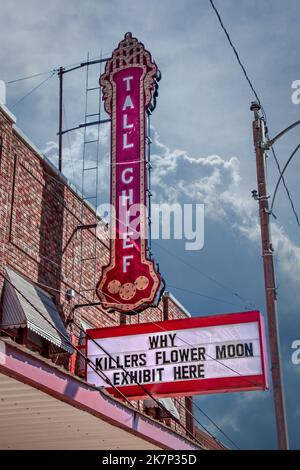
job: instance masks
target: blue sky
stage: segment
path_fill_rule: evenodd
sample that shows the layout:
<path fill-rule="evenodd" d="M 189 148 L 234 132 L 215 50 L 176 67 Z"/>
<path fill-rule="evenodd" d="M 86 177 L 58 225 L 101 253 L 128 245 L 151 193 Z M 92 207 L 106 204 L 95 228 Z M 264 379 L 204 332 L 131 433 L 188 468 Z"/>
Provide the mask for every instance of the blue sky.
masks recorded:
<path fill-rule="evenodd" d="M 256 188 L 255 163 L 252 140 L 250 103 L 254 98 L 207 0 L 122 1 L 118 0 L 54 1 L 12 0 L 1 4 L 0 27 L 0 78 L 6 81 L 85 60 L 88 51 L 92 57 L 109 55 L 127 31 L 132 31 L 152 53 L 162 73 L 158 105 L 152 119 L 154 141 L 153 150 L 153 189 L 156 200 L 205 203 L 205 246 L 200 252 L 186 252 L 181 241 L 165 241 L 154 243 L 153 251 L 168 284 L 222 300 L 215 301 L 177 289 L 172 289 L 177 298 L 195 315 L 201 315 L 244 310 L 246 298 L 265 313 L 263 281 L 256 203 L 251 197 L 251 190 Z M 300 78 L 299 62 L 300 38 L 298 31 L 300 7 L 298 0 L 241 0 L 215 0 L 264 106 L 271 136 L 299 118 L 300 105 L 291 103 L 292 82 Z M 272 226 L 279 295 L 279 318 L 291 448 L 300 448 L 300 367 L 291 363 L 291 342 L 300 338 L 299 292 L 300 266 L 299 230 L 285 193 L 281 187 L 275 208 L 277 219 Z M 234 440 L 242 448 L 275 448 L 276 442 L 271 391 L 198 397 L 197 402 Z M 54 158 L 58 115 L 58 80 L 56 76 L 11 110 L 17 115 L 17 124 L 37 146 Z M 84 71 L 66 75 L 65 109 L 69 127 L 83 121 Z M 78 184 L 80 180 L 80 155 L 81 135 L 74 134 L 64 140 L 65 173 Z M 10 107 L 44 79 L 47 75 L 7 86 L 7 102 Z M 282 166 L 298 142 L 299 129 L 295 129 L 275 147 Z M 300 158 L 295 158 L 285 177 L 298 210 Z M 270 154 L 268 169 L 268 180 L 271 194 L 277 179 L 277 169 Z M 108 168 L 104 163 L 108 161 L 107 131 L 103 129 L 103 164 L 99 172 L 103 179 Z M 220 283 L 212 282 L 168 253 L 167 249 Z M 101 197 L 106 198 L 108 187 L 102 187 Z M 197 418 L 204 424 L 209 425 L 200 413 Z M 100 71 L 95 69 L 93 79 L 97 80 Z M 222 439 L 217 430 L 210 426 L 211 431 Z M 160 171 L 167 164 L 168 172 Z"/>

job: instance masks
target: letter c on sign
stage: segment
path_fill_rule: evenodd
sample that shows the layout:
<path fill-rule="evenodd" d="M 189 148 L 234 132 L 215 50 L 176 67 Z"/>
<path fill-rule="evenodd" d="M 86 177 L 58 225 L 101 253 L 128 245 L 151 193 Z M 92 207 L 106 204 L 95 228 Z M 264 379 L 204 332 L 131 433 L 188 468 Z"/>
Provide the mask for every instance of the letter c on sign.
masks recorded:
<path fill-rule="evenodd" d="M 123 170 L 121 175 L 122 183 L 127 184 L 131 183 L 133 179 L 133 177 L 132 175 L 128 178 L 126 180 L 126 173 L 128 173 L 128 172 L 132 174 L 133 173 L 133 168 L 127 168 Z"/>

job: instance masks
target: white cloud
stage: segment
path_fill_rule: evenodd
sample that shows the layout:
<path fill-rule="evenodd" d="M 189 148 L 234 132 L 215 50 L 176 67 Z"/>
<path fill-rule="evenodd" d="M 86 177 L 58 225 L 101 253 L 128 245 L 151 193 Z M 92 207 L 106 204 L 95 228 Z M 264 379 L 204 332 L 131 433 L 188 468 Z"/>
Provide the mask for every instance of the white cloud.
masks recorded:
<path fill-rule="evenodd" d="M 242 175 L 240 173 L 240 160 L 236 157 L 232 157 L 227 160 L 217 155 L 212 155 L 205 157 L 191 157 L 187 152 L 176 149 L 172 150 L 162 143 L 157 133 L 153 128 L 154 132 L 152 161 L 153 165 L 152 182 L 155 202 L 184 203 L 205 203 L 205 217 L 227 223 L 234 230 L 238 232 L 259 247 L 260 243 L 260 230 L 257 203 L 253 201 L 249 194 L 245 194 Z M 299 286 L 300 270 L 300 248 L 290 238 L 284 228 L 273 222 L 271 224 L 272 240 L 273 246 L 280 259 L 279 267 L 282 275 L 287 276 L 290 281 Z"/>
<path fill-rule="evenodd" d="M 156 202 L 204 203 L 207 211 L 211 217 L 222 217 L 226 216 L 224 205 L 229 196 L 229 192 L 234 188 L 237 187 L 240 180 L 239 165 L 239 160 L 235 157 L 226 160 L 217 155 L 212 155 L 205 157 L 192 157 L 185 151 L 176 149 L 172 150 L 160 142 L 159 136 L 154 129 L 153 149 L 152 160 L 153 164 L 152 181 Z M 223 200 L 223 204 L 219 203 Z"/>
<path fill-rule="evenodd" d="M 81 193 L 82 185 L 83 163 L 83 153 L 84 131 L 80 129 L 72 133 L 72 138 L 68 139 L 64 138 L 63 155 L 63 173 L 78 189 Z M 102 184 L 98 184 L 99 194 L 102 198 L 106 198 L 104 202 L 108 202 L 108 197 L 110 173 L 110 165 L 109 160 L 110 156 L 109 145 L 109 125 L 105 124 L 100 128 L 99 140 L 100 144 L 99 149 L 98 181 Z M 87 144 L 85 151 L 85 168 L 94 168 L 97 162 L 97 154 L 96 143 L 92 144 Z M 85 196 L 89 196 L 95 194 L 96 182 L 96 172 L 92 170 L 85 173 L 84 190 Z M 58 146 L 56 142 L 49 141 L 45 145 L 42 151 L 53 164 L 57 165 L 58 161 Z M 87 128 L 85 140 L 93 140 L 98 139 L 98 131 L 96 126 Z"/>

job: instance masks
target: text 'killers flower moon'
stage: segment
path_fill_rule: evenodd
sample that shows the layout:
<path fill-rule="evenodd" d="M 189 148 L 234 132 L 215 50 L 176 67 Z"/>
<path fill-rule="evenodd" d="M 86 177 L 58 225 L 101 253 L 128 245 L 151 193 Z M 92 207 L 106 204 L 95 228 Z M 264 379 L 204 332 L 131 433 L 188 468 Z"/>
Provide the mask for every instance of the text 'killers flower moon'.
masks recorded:
<path fill-rule="evenodd" d="M 104 74 L 100 77 L 100 83 L 103 88 L 103 99 L 106 112 L 111 115 L 111 202 L 115 216 L 111 216 L 110 237 L 110 263 L 103 268 L 100 280 L 97 286 L 97 293 L 104 308 L 111 308 L 126 313 L 132 314 L 157 304 L 162 293 L 164 284 L 153 260 L 147 256 L 147 228 L 146 199 L 147 181 L 145 147 L 146 143 L 146 110 L 151 104 L 152 94 L 155 88 L 155 80 L 158 70 L 149 53 L 137 39 L 132 37 L 131 33 L 127 33 L 107 63 Z"/>

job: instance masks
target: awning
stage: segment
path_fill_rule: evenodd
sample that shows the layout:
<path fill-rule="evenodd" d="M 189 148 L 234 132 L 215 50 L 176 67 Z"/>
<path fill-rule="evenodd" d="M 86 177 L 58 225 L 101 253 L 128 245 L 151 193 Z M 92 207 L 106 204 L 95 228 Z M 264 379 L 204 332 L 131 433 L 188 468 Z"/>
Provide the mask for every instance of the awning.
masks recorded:
<path fill-rule="evenodd" d="M 52 362 L 6 338 L 0 341 L 0 449 L 93 450 L 154 450 L 158 449 L 192 451 L 202 450 L 202 446 L 183 434 L 161 424 L 152 418 L 147 416 L 137 409 L 80 380 Z"/>
<path fill-rule="evenodd" d="M 175 418 L 179 420 L 180 418 L 178 411 L 175 405 L 173 400 L 170 398 L 157 398 L 157 401 L 163 405 Z M 146 399 L 148 400 L 144 400 L 144 406 L 146 409 L 149 408 L 153 408 L 158 407 L 157 403 L 154 400 L 150 399 Z M 166 413 L 165 417 L 169 417 Z"/>
<path fill-rule="evenodd" d="M 72 354 L 73 349 L 63 337 L 63 335 L 69 338 L 68 334 L 54 302 L 49 294 L 9 268 L 7 268 L 7 273 L 10 280 L 13 285 L 6 281 L 4 285 L 1 322 L 1 328 L 7 329 L 27 327 L 27 328 L 56 346 Z M 24 297 L 18 292 L 19 290 L 24 296 Z"/>

